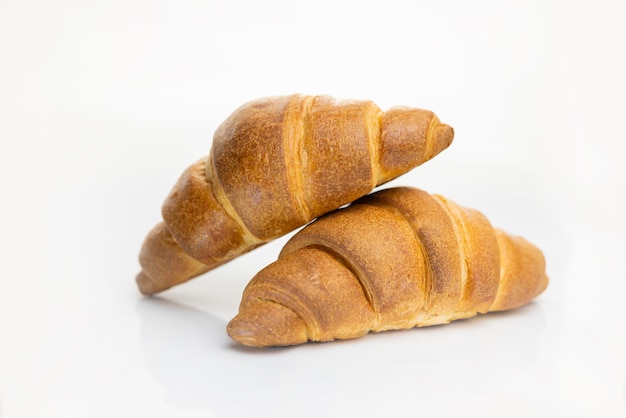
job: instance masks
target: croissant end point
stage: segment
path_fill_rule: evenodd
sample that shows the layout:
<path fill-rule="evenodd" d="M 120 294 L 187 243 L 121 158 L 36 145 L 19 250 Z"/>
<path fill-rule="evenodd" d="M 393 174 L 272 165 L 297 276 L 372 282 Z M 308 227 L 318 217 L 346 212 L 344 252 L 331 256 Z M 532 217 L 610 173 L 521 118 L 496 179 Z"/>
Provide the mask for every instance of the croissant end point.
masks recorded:
<path fill-rule="evenodd" d="M 454 129 L 450 126 L 446 124 L 442 124 L 437 130 L 436 134 L 436 138 L 439 140 L 440 139 L 442 144 L 444 144 L 446 148 L 447 147 L 452 143 L 454 136 Z"/>
<path fill-rule="evenodd" d="M 246 307 L 245 311 L 231 320 L 227 327 L 227 332 L 230 337 L 241 344 L 252 347 L 281 346 L 301 344 L 307 341 L 306 327 L 302 319 L 287 307 L 273 302 L 259 300 Z"/>
<path fill-rule="evenodd" d="M 454 138 L 454 131 L 452 127 L 448 125 L 444 124 L 440 124 L 436 129 L 434 135 L 434 149 L 435 151 L 433 155 L 435 155 L 449 147 L 452 142 Z"/>
<path fill-rule="evenodd" d="M 158 286 L 157 286 L 150 276 L 146 275 L 144 272 L 140 272 L 136 277 L 136 282 L 139 289 L 142 294 L 147 295 L 151 295 L 158 292 L 158 291 L 163 290 Z"/>

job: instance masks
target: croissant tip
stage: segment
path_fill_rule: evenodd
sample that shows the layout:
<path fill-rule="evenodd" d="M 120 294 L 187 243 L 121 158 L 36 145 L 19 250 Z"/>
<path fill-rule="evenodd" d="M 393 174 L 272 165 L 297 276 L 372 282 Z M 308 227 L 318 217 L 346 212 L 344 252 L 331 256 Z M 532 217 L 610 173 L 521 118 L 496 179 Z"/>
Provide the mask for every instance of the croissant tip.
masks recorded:
<path fill-rule="evenodd" d="M 244 345 L 252 347 L 285 346 L 300 344 L 307 341 L 306 327 L 302 319 L 287 307 L 270 301 L 259 300 L 248 305 L 227 324 L 227 333 L 234 340 Z"/>
<path fill-rule="evenodd" d="M 227 326 L 227 333 L 232 339 L 244 345 L 252 347 L 259 347 L 264 346 L 257 340 L 258 327 L 250 321 L 242 320 L 237 316 L 230 321 Z"/>
<path fill-rule="evenodd" d="M 454 137 L 454 129 L 450 126 L 446 124 L 440 124 L 437 128 L 435 134 L 435 141 L 436 147 L 438 151 L 442 151 L 450 146 L 453 141 Z"/>
<path fill-rule="evenodd" d="M 449 147 L 454 138 L 454 129 L 450 126 L 441 122 L 437 119 L 435 119 L 435 124 L 428 135 L 431 141 L 431 145 L 423 157 L 423 162 L 430 160 Z"/>
<path fill-rule="evenodd" d="M 151 295 L 160 291 L 159 287 L 156 284 L 152 279 L 152 278 L 143 272 L 140 272 L 136 277 L 136 283 L 140 292 L 144 295 Z"/>

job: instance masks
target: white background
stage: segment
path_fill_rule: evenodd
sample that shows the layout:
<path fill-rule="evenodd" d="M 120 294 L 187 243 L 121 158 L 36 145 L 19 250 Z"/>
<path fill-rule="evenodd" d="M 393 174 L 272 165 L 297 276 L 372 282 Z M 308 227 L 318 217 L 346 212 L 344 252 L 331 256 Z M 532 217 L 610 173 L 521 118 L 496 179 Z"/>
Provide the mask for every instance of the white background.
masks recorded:
<path fill-rule="evenodd" d="M 153 417 L 308 416 L 619 417 L 626 417 L 626 281 L 624 132 L 626 85 L 624 3 L 616 1 L 422 2 L 374 1 L 342 2 L 150 0 L 0 0 L 0 222 L 0 417 Z M 258 270 L 274 260 L 288 236 L 156 298 L 141 298 L 134 285 L 138 251 L 147 231 L 160 219 L 160 205 L 182 170 L 209 151 L 213 131 L 236 107 L 253 98 L 297 92 L 373 100 L 383 109 L 399 104 L 429 108 L 456 129 L 455 142 L 440 156 L 390 184 L 421 187 L 482 211 L 495 225 L 526 237 L 545 251 L 551 281 L 547 291 L 528 306 L 509 313 L 492 314 L 443 326 L 371 335 L 356 340 L 268 350 L 246 350 L 227 338 L 225 323 L 235 315 L 243 287 Z"/>

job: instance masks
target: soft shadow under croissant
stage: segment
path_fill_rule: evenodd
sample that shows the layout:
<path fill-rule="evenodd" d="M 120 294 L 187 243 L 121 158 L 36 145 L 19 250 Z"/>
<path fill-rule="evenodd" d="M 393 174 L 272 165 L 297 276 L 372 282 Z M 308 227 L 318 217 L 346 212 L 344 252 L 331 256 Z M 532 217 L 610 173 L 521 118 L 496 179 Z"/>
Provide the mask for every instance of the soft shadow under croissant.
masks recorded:
<path fill-rule="evenodd" d="M 439 324 L 492 311 L 513 309 L 529 302 L 546 288 L 548 281 L 542 252 L 523 238 L 513 236 L 493 227 L 481 213 L 460 206 L 442 197 L 415 188 L 393 188 L 371 194 L 344 208 L 323 216 L 294 235 L 285 246 L 278 260 L 259 272 L 245 288 L 238 315 L 228 323 L 227 334 L 242 344 L 256 347 L 291 345 L 312 341 L 326 341 L 359 337 L 366 333 Z"/>

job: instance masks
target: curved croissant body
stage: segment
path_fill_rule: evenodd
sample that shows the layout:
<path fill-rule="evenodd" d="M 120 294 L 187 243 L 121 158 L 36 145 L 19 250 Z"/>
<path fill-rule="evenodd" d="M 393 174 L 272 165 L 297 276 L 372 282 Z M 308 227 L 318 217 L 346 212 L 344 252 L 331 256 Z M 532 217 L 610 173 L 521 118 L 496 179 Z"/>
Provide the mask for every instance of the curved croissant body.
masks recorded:
<path fill-rule="evenodd" d="M 544 290 L 548 281 L 545 272 L 545 262 L 541 251 L 522 238 L 511 236 L 493 227 L 483 215 L 474 210 L 464 208 L 442 197 L 411 188 L 395 188 L 381 191 L 362 198 L 346 208 L 327 214 L 295 234 L 285 246 L 278 260 L 258 273 L 245 288 L 238 315 L 228 324 L 228 333 L 235 340 L 248 346 L 274 346 L 359 337 L 369 332 L 439 324 L 489 311 L 513 309 L 527 303 Z"/>
<path fill-rule="evenodd" d="M 397 106 L 383 113 L 374 103 L 367 101 L 339 101 L 326 96 L 311 96 L 293 95 L 262 99 L 245 104 L 234 112 L 216 131 L 210 155 L 200 160 L 185 171 L 164 203 L 162 210 L 163 220 L 148 234 L 140 253 L 141 272 L 137 277 L 137 284 L 143 293 L 152 294 L 186 281 L 277 237 L 285 234 L 323 214 L 348 203 L 368 193 L 376 186 L 390 180 L 423 163 L 447 148 L 453 138 L 453 129 L 440 122 L 431 111 Z"/>

